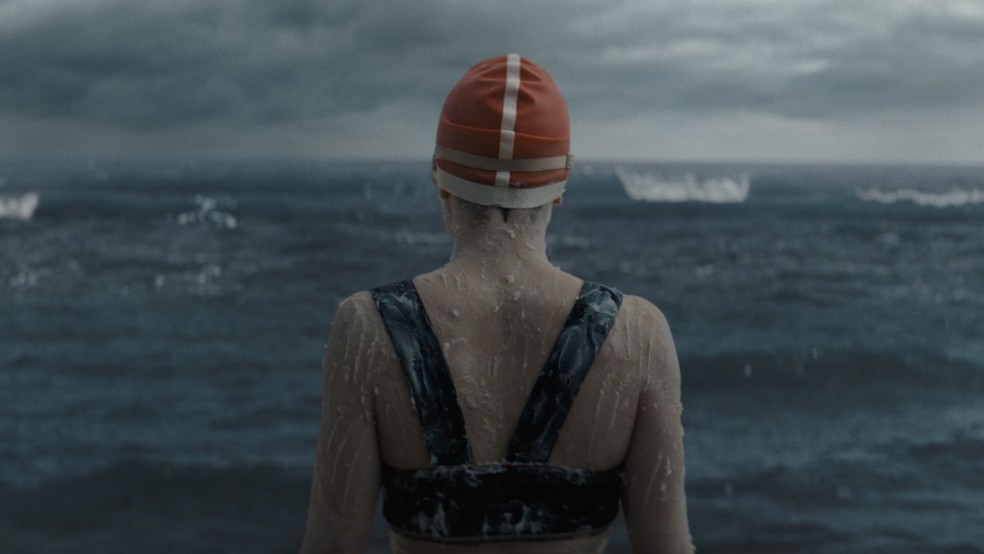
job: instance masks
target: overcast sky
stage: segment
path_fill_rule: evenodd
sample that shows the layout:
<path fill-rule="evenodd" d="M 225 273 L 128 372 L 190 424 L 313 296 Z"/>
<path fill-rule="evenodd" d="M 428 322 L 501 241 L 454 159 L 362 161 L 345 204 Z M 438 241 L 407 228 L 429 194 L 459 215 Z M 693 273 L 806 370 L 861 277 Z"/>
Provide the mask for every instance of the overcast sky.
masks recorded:
<path fill-rule="evenodd" d="M 0 157 L 27 155 L 158 155 L 425 159 L 430 156 L 439 108 L 448 90 L 471 64 L 497 54 L 517 51 L 553 73 L 570 106 L 575 155 L 583 159 L 742 161 L 946 162 L 984 164 L 984 0 L 483 0 L 0 0 Z"/>

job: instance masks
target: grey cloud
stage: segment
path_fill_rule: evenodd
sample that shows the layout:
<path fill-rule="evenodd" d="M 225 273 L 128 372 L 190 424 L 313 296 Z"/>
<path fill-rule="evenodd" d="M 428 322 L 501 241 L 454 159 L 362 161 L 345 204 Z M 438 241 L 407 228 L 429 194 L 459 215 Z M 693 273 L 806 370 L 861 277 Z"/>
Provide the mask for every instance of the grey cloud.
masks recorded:
<path fill-rule="evenodd" d="M 958 18 L 943 18 L 924 13 L 915 13 L 897 22 L 886 36 L 859 39 L 851 48 L 825 53 L 830 66 L 819 71 L 791 79 L 785 89 L 787 101 L 779 105 L 790 112 L 811 115 L 827 115 L 835 111 L 847 114 L 875 110 L 917 110 L 928 108 L 981 106 L 984 98 L 984 24 L 971 25 Z"/>
<path fill-rule="evenodd" d="M 332 104 L 359 104 L 363 96 L 343 86 L 344 59 L 335 52 L 343 43 L 355 12 L 346 19 L 344 10 L 325 11 L 312 2 L 289 2 L 285 4 L 242 2 L 173 4 L 133 2 L 102 2 L 50 13 L 30 27 L 0 32 L 0 110 L 84 118 L 135 127 L 169 126 L 191 120 L 213 119 L 248 122 L 316 115 L 332 110 Z"/>
<path fill-rule="evenodd" d="M 588 80 L 601 76 L 613 85 L 607 89 L 599 85 L 577 89 L 582 104 L 629 113 L 644 108 L 696 112 L 740 110 L 806 118 L 853 118 L 860 113 L 975 106 L 981 104 L 984 81 L 984 23 L 944 9 L 950 2 L 926 2 L 920 5 L 885 2 L 824 2 L 731 2 L 692 4 L 685 10 L 650 11 L 640 7 L 632 19 L 618 25 L 626 33 L 606 49 L 600 46 L 589 65 L 577 70 L 578 79 Z M 984 4 L 976 4 L 984 16 Z"/>
<path fill-rule="evenodd" d="M 511 50 L 510 45 L 522 43 L 549 51 L 560 21 L 573 9 L 595 14 L 605 8 L 593 2 L 468 3 L 445 0 L 423 0 L 411 3 L 295 0 L 272 2 L 261 0 L 207 0 L 161 3 L 103 0 L 40 13 L 27 26 L 0 28 L 0 112 L 76 118 L 148 130 L 194 122 L 220 121 L 229 124 L 252 124 L 270 121 L 301 121 L 400 104 L 437 103 L 464 68 L 484 57 Z"/>
<path fill-rule="evenodd" d="M 487 56 L 514 50 L 530 55 L 557 76 L 573 107 L 592 117 L 628 118 L 646 109 L 701 113 L 739 110 L 802 118 L 850 118 L 859 113 L 977 105 L 984 87 L 984 21 L 947 7 L 967 4 L 984 8 L 978 0 L 901 3 L 885 0 L 860 3 L 843 0 L 800 2 L 729 0 L 686 2 L 635 1 L 463 2 L 451 0 L 420 0 L 413 2 L 281 0 L 179 0 L 167 3 L 102 0 L 37 9 L 25 24 L 0 24 L 0 113 L 69 118 L 136 129 L 154 129 L 206 122 L 231 126 L 314 121 L 355 112 L 437 104 L 466 66 Z M 31 5 L 30 0 L 5 0 L 0 9 Z"/>
<path fill-rule="evenodd" d="M 463 60 L 478 61 L 470 52 L 495 49 L 466 33 L 497 13 L 489 7 L 477 15 L 471 6 L 456 2 L 382 3 L 242 0 L 165 3 L 103 1 L 42 14 L 28 27 L 0 29 L 0 111 L 48 116 L 73 117 L 142 129 L 213 120 L 234 124 L 302 120 L 439 97 L 462 69 Z M 517 27 L 503 20 L 503 28 Z"/>

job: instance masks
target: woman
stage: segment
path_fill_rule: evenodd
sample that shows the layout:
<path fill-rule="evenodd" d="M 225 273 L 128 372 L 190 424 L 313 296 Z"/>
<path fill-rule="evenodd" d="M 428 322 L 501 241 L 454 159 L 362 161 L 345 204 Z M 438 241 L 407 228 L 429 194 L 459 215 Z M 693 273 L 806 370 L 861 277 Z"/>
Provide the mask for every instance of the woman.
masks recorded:
<path fill-rule="evenodd" d="M 607 543 L 609 525 L 622 505 L 633 552 L 692 552 L 685 506 L 679 370 L 669 327 L 658 309 L 646 301 L 562 272 L 547 260 L 545 234 L 553 206 L 560 204 L 570 165 L 567 109 L 551 77 L 538 65 L 511 53 L 474 65 L 450 93 L 442 111 L 434 160 L 434 180 L 454 249 L 448 265 L 410 280 L 353 295 L 338 306 L 325 354 L 322 423 L 303 552 L 364 552 L 379 488 L 384 492 L 384 513 L 390 525 L 392 551 L 399 553 L 602 553 Z"/>

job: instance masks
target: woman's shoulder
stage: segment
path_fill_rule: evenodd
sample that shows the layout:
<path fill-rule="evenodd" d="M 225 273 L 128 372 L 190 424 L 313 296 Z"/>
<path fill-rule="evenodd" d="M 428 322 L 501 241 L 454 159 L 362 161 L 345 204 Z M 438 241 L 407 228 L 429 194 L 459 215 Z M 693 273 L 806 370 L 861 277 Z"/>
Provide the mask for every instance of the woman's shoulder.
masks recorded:
<path fill-rule="evenodd" d="M 667 320 L 663 312 L 657 306 L 647 299 L 636 295 L 624 294 L 620 311 L 625 319 L 629 319 L 637 323 L 644 323 L 660 329 L 668 326 Z"/>

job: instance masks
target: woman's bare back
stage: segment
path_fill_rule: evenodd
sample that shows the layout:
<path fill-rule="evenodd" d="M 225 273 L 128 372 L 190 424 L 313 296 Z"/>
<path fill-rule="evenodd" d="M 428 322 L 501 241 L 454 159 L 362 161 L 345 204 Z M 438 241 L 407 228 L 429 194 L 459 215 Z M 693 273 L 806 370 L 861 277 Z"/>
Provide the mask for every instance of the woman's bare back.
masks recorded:
<path fill-rule="evenodd" d="M 497 275 L 473 275 L 473 268 L 451 265 L 413 280 L 446 356 L 477 464 L 492 464 L 501 460 L 535 381 L 573 305 L 583 281 L 548 265 L 516 266 Z M 550 458 L 550 464 L 593 470 L 607 470 L 625 461 L 638 399 L 640 364 L 633 364 L 626 358 L 623 315 L 618 316 L 615 326 L 579 391 Z M 401 368 L 394 354 L 378 373 L 378 393 L 374 400 L 381 460 L 394 468 L 427 468 L 429 458 Z M 437 552 L 501 553 L 508 552 L 550 553 L 557 552 L 590 553 L 603 552 L 608 533 L 568 540 L 460 546 L 444 545 L 410 539 L 394 533 L 392 537 L 393 551 L 410 554 Z"/>

